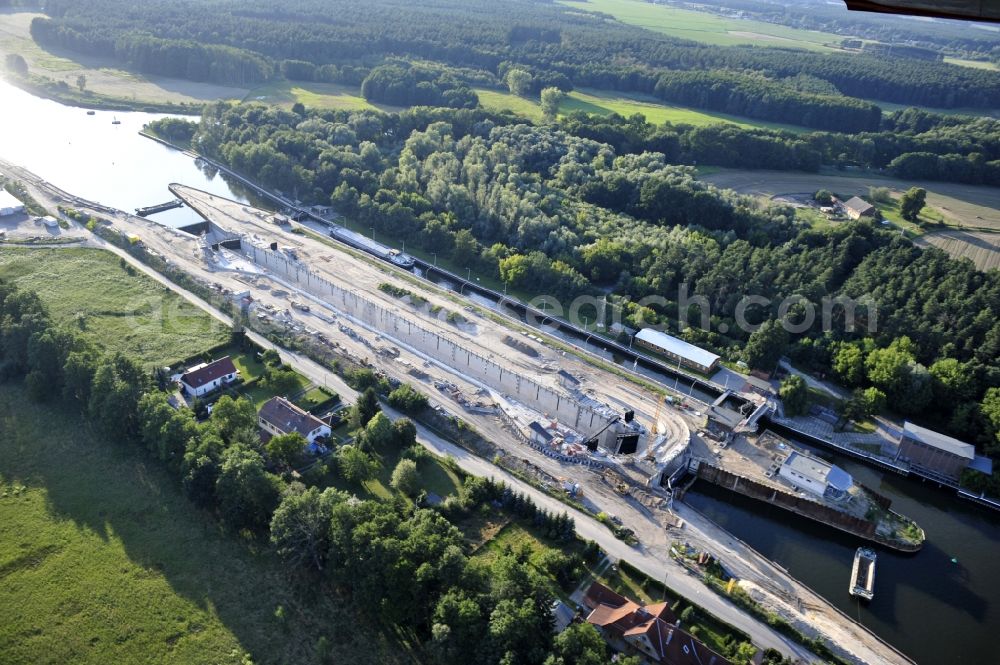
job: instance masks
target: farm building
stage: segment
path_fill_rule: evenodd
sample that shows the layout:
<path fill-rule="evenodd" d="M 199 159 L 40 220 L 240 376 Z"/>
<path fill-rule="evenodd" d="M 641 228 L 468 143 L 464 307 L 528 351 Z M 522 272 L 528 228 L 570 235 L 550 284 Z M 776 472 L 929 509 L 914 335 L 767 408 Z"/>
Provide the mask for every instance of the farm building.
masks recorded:
<path fill-rule="evenodd" d="M 206 364 L 202 364 L 190 369 L 180 377 L 180 382 L 187 393 L 197 397 L 202 396 L 236 379 L 239 373 L 229 356 L 227 356 Z"/>
<path fill-rule="evenodd" d="M 25 205 L 18 199 L 5 190 L 0 187 L 0 216 L 7 216 L 25 212 Z"/>
<path fill-rule="evenodd" d="M 852 219 L 859 219 L 862 217 L 876 217 L 877 209 L 871 204 L 859 197 L 855 196 L 843 203 L 843 207 L 847 215 Z"/>
<path fill-rule="evenodd" d="M 637 333 L 634 338 L 637 343 L 697 371 L 705 373 L 711 372 L 717 367 L 720 356 L 680 339 L 651 328 L 644 328 Z"/>
<path fill-rule="evenodd" d="M 779 476 L 795 486 L 818 496 L 834 499 L 843 498 L 853 484 L 853 478 L 845 470 L 819 459 L 793 450 L 782 464 L 779 470 Z"/>
<path fill-rule="evenodd" d="M 298 432 L 311 444 L 321 437 L 329 437 L 332 429 L 326 423 L 281 397 L 273 397 L 262 405 L 258 413 L 258 425 L 265 431 L 272 435 L 278 435 Z"/>
<path fill-rule="evenodd" d="M 906 421 L 899 442 L 899 448 L 896 458 L 922 470 L 952 480 L 958 480 L 965 468 L 970 467 L 990 473 L 991 469 L 982 468 L 984 460 L 988 464 L 988 459 L 975 456 L 975 446 Z"/>

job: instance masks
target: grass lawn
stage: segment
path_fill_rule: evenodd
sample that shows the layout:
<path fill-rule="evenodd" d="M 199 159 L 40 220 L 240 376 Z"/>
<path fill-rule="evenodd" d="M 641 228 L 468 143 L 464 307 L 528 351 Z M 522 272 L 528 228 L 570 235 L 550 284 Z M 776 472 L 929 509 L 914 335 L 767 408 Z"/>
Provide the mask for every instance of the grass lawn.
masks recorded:
<path fill-rule="evenodd" d="M 229 336 L 229 331 L 194 305 L 140 273 L 130 273 L 123 269 L 117 256 L 99 249 L 81 248 L 38 249 L 2 248 L 0 252 L 0 278 L 9 280 L 23 288 L 37 292 L 56 321 L 71 327 L 96 346 L 111 352 L 120 351 L 138 358 L 149 367 L 169 365 L 225 341 Z"/>
<path fill-rule="evenodd" d="M 918 222 L 913 222 L 903 219 L 900 213 L 898 199 L 894 199 L 891 203 L 876 202 L 875 206 L 881 213 L 884 219 L 890 222 L 894 226 L 903 230 L 908 237 L 912 238 L 922 235 L 927 232 L 926 225 L 937 226 L 946 226 L 946 221 L 942 214 L 935 209 L 925 206 L 918 216 Z"/>
<path fill-rule="evenodd" d="M 944 61 L 948 63 L 971 68 L 991 70 L 995 71 L 1000 69 L 1000 66 L 993 62 L 980 60 L 972 60 L 949 57 L 945 57 Z"/>
<path fill-rule="evenodd" d="M 334 393 L 321 386 L 315 386 L 294 400 L 294 404 L 307 411 L 331 398 Z"/>
<path fill-rule="evenodd" d="M 347 482 L 337 472 L 331 472 L 318 484 L 322 486 L 330 486 L 356 496 L 360 499 L 390 499 L 398 494 L 391 486 L 391 478 L 393 470 L 401 458 L 399 451 L 384 456 L 380 467 L 375 477 L 359 485 Z M 443 498 L 449 495 L 457 493 L 461 483 L 460 477 L 439 458 L 435 456 L 430 456 L 418 462 L 418 470 L 420 478 L 420 487 L 429 493 L 433 492 Z M 341 440 L 348 438 L 345 434 L 337 437 Z M 334 430 L 334 436 L 338 435 L 340 428 Z"/>
<path fill-rule="evenodd" d="M 831 227 L 837 223 L 831 220 L 817 209 L 810 207 L 795 207 L 795 215 L 796 219 L 809 225 L 810 227 L 820 229 Z"/>
<path fill-rule="evenodd" d="M 280 80 L 276 80 L 249 91 L 243 102 L 259 101 L 264 103 L 290 107 L 298 101 L 310 108 L 338 110 L 362 110 L 367 109 L 391 112 L 400 110 L 400 108 L 388 105 L 370 103 L 361 96 L 359 87 L 336 84 Z"/>
<path fill-rule="evenodd" d="M 509 547 L 514 552 L 531 551 L 527 561 L 547 580 L 550 592 L 564 601 L 569 601 L 569 596 L 579 582 L 578 579 L 568 592 L 560 587 L 555 578 L 550 576 L 541 563 L 544 555 L 552 549 L 568 555 L 583 548 L 581 540 L 570 544 L 564 543 L 554 544 L 539 536 L 520 521 L 510 521 L 498 531 L 475 552 L 475 558 L 489 563 Z"/>
<path fill-rule="evenodd" d="M 0 384 L 0 607 L 6 608 L 0 629 L 0 661 L 12 664 L 105 663 L 238 663 L 246 652 L 258 663 L 316 663 L 315 646 L 321 635 L 330 641 L 333 662 L 372 663 L 401 662 L 400 646 L 353 614 L 349 604 L 328 590 L 296 581 L 267 550 L 222 531 L 213 517 L 194 508 L 179 490 L 179 483 L 139 449 L 113 446 L 94 438 L 68 410 L 32 404 L 18 385 Z M 278 605 L 286 610 L 284 622 L 274 616 Z"/>
<path fill-rule="evenodd" d="M 947 108 L 946 109 L 926 106 L 919 106 L 911 104 L 900 104 L 873 99 L 865 99 L 865 100 L 878 106 L 882 109 L 884 114 L 913 107 L 929 112 L 946 115 L 987 116 L 996 118 L 1000 116 L 1000 109 L 975 108 L 969 107 Z"/>
<path fill-rule="evenodd" d="M 825 52 L 843 51 L 837 47 L 845 37 L 840 35 L 800 29 L 753 20 L 732 19 L 705 12 L 693 11 L 633 0 L 560 0 L 560 4 L 574 9 L 609 14 L 622 23 L 639 26 L 665 35 L 717 45 L 744 45 L 792 47 Z"/>
<path fill-rule="evenodd" d="M 434 493 L 443 498 L 449 495 L 457 494 L 462 482 L 457 473 L 444 463 L 442 459 L 436 456 L 429 454 L 418 462 L 418 471 L 420 479 L 420 488 L 430 493 Z M 390 497 L 394 492 L 391 488 L 391 479 L 392 473 L 401 458 L 400 452 L 395 450 L 384 455 L 381 467 L 376 477 L 367 484 L 368 489 L 373 493 L 384 498 Z"/>
<path fill-rule="evenodd" d="M 648 121 L 654 124 L 670 123 L 703 126 L 724 122 L 746 127 L 778 129 L 799 133 L 811 130 L 799 126 L 755 120 L 743 117 L 668 104 L 648 95 L 612 92 L 583 88 L 570 92 L 560 106 L 560 114 L 566 114 L 578 111 L 604 116 L 614 113 L 627 117 L 638 113 L 644 115 Z M 482 107 L 493 110 L 509 110 L 538 123 L 543 119 L 539 101 L 520 97 L 503 91 L 476 88 Z"/>
<path fill-rule="evenodd" d="M 240 99 L 247 93 L 246 89 L 135 73 L 124 70 L 117 61 L 111 58 L 86 55 L 58 48 L 44 48 L 37 44 L 30 35 L 30 25 L 33 18 L 45 15 L 23 8 L 8 8 L 0 13 L 0 56 L 17 53 L 26 59 L 32 79 L 48 83 L 66 82 L 71 88 L 59 93 L 58 98 L 88 105 L 103 103 L 140 107 L 149 103 L 203 103 L 220 99 Z M 85 91 L 81 92 L 76 87 L 76 79 L 81 75 L 86 77 Z"/>
<path fill-rule="evenodd" d="M 256 353 L 239 351 L 235 349 L 228 353 L 231 359 L 245 381 L 250 381 L 259 377 L 263 374 L 265 367 L 263 363 L 257 358 Z M 218 355 L 226 355 L 225 350 Z"/>

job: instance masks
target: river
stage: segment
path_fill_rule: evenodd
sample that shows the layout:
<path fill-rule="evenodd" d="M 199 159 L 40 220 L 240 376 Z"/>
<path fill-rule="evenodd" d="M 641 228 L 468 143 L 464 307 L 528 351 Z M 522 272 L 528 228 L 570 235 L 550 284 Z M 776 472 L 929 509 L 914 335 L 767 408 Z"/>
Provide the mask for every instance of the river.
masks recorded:
<path fill-rule="evenodd" d="M 143 126 L 153 120 L 168 116 L 154 113 L 97 111 L 90 116 L 85 109 L 65 106 L 30 94 L 0 79 L 0 156 L 29 170 L 74 195 L 127 211 L 168 201 L 174 198 L 166 187 L 171 183 L 179 182 L 225 197 L 246 201 L 246 193 L 209 169 L 203 170 L 188 156 L 138 135 Z M 202 221 L 191 209 L 184 207 L 156 214 L 152 219 L 171 226 L 181 226 Z"/>
<path fill-rule="evenodd" d="M 834 458 L 860 481 L 891 498 L 895 509 L 915 519 L 926 531 L 929 539 L 922 551 L 909 557 L 879 549 L 875 600 L 865 607 L 848 597 L 847 586 L 854 549 L 861 543 L 854 538 L 704 484 L 698 484 L 685 500 L 769 557 L 788 568 L 792 574 L 923 665 L 996 662 L 993 631 L 1000 633 L 1000 566 L 994 558 L 1000 555 L 1000 515 L 977 507 L 931 485 L 886 474 L 845 459 Z M 164 114 L 87 111 L 39 98 L 0 80 L 0 157 L 25 167 L 69 193 L 127 211 L 172 199 L 166 185 L 177 182 L 246 202 L 246 192 L 209 169 L 201 169 L 191 158 L 138 135 L 142 126 Z M 173 226 L 202 221 L 193 211 L 183 208 L 154 215 L 152 219 Z"/>
<path fill-rule="evenodd" d="M 854 552 L 861 540 L 699 481 L 684 500 L 780 565 L 846 613 L 923 665 L 981 664 L 998 662 L 994 631 L 1000 632 L 1000 514 L 957 498 L 953 491 L 937 489 L 933 484 L 886 473 L 825 451 L 815 451 L 850 472 L 855 479 L 892 499 L 893 509 L 912 518 L 925 529 L 928 538 L 921 552 L 907 556 L 876 546 L 878 555 L 874 601 L 866 605 L 850 597 L 847 590 Z"/>

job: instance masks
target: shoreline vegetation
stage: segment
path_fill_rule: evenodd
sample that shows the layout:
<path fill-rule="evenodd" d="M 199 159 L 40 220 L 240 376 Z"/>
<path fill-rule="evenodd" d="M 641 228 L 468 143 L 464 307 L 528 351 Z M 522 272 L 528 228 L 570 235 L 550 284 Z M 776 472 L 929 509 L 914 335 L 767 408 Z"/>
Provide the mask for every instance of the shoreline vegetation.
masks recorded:
<path fill-rule="evenodd" d="M 8 70 L 0 75 L 3 80 L 29 93 L 64 105 L 96 110 L 113 111 L 132 111 L 154 113 L 173 113 L 182 115 L 199 116 L 204 105 L 200 102 L 158 102 L 110 96 L 90 91 L 81 92 L 50 78 L 31 74 L 26 78 Z"/>

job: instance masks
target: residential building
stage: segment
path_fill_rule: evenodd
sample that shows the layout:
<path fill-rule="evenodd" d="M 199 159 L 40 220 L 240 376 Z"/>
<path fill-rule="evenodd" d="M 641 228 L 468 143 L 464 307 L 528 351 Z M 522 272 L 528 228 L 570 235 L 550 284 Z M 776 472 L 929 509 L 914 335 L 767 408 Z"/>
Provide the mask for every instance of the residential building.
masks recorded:
<path fill-rule="evenodd" d="M 905 462 L 923 471 L 954 481 L 959 479 L 963 470 L 977 461 L 974 446 L 956 439 L 906 421 L 900 439 L 896 459 Z"/>
<path fill-rule="evenodd" d="M 685 366 L 704 373 L 709 373 L 717 367 L 720 357 L 715 354 L 675 337 L 651 328 L 644 328 L 634 335 L 635 342 Z"/>
<path fill-rule="evenodd" d="M 705 645 L 680 627 L 677 618 L 665 602 L 641 606 L 595 581 L 586 592 L 582 603 L 589 611 L 586 621 L 592 624 L 612 647 L 629 655 L 640 655 L 646 662 L 670 665 L 730 665 L 728 660 Z"/>
<path fill-rule="evenodd" d="M 817 496 L 833 499 L 839 499 L 845 497 L 853 484 L 853 478 L 844 470 L 823 460 L 794 450 L 786 458 L 779 469 L 779 476 L 799 488 Z"/>
<path fill-rule="evenodd" d="M 859 197 L 855 196 L 843 203 L 843 207 L 847 215 L 852 219 L 859 219 L 862 217 L 875 217 L 877 213 L 877 209 L 871 204 Z"/>
<path fill-rule="evenodd" d="M 258 422 L 261 429 L 272 435 L 279 435 L 294 432 L 298 432 L 311 444 L 321 437 L 330 437 L 332 428 L 323 421 L 281 397 L 273 397 L 262 405 L 258 413 Z"/>
<path fill-rule="evenodd" d="M 25 205 L 19 200 L 1 187 L 0 188 L 0 216 L 7 216 L 25 212 Z"/>
<path fill-rule="evenodd" d="M 200 397 L 236 379 L 239 372 L 228 355 L 213 362 L 196 366 L 190 369 L 180 377 L 180 382 L 187 393 L 196 397 Z"/>

